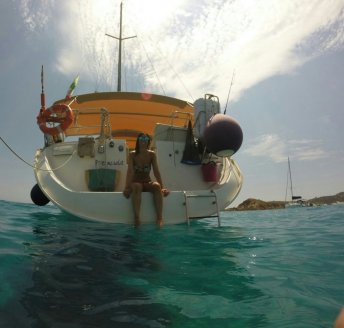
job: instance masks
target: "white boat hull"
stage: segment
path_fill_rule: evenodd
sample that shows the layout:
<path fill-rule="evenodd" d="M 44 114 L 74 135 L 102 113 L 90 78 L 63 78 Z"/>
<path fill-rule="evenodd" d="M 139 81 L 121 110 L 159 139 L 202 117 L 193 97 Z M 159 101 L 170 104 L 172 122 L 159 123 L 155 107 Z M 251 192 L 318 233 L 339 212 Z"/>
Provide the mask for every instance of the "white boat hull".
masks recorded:
<path fill-rule="evenodd" d="M 126 199 L 122 193 L 125 181 L 126 167 L 126 161 L 116 161 L 109 159 L 101 160 L 102 154 L 96 154 L 94 158 L 81 158 L 76 154 L 77 142 L 55 144 L 43 149 L 37 150 L 35 160 L 35 174 L 37 182 L 40 188 L 50 201 L 63 210 L 73 215 L 86 219 L 117 223 L 133 224 L 133 211 L 131 199 Z M 182 150 L 184 146 L 183 142 L 166 143 L 165 141 L 156 141 L 156 147 L 158 155 L 158 161 L 165 186 L 172 192 L 164 198 L 163 211 L 164 224 L 173 224 L 187 222 L 189 218 L 199 218 L 211 216 L 228 207 L 238 194 L 242 184 L 242 176 L 240 170 L 234 161 L 229 159 L 224 159 L 220 180 L 216 183 L 204 182 L 201 175 L 200 166 L 187 165 L 179 163 L 182 152 L 175 152 L 178 147 Z M 90 167 L 90 163 L 94 164 L 105 163 L 106 166 L 113 165 L 121 174 L 115 190 L 110 192 L 89 191 L 84 181 L 84 171 Z M 141 217 L 141 223 L 155 223 L 156 217 L 152 193 L 142 192 Z M 167 156 L 169 146 L 173 147 L 175 156 Z"/>

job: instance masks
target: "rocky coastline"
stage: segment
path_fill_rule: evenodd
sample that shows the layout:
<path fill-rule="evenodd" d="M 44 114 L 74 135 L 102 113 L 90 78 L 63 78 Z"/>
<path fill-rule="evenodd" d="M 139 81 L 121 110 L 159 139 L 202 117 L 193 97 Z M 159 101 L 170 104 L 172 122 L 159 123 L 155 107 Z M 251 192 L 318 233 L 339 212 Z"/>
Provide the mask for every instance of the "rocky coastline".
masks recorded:
<path fill-rule="evenodd" d="M 257 199 L 252 198 L 248 198 L 250 199 L 247 199 L 236 207 L 227 209 L 230 211 L 237 211 L 258 210 L 263 210 L 280 209 L 285 208 L 285 202 L 283 201 L 265 201 Z"/>
<path fill-rule="evenodd" d="M 236 207 L 226 209 L 229 211 L 237 211 L 258 210 L 262 210 L 281 209 L 285 208 L 286 202 L 282 201 L 265 201 L 258 199 L 252 198 L 248 198 L 243 202 Z M 339 193 L 331 196 L 326 196 L 318 197 L 307 200 L 307 203 L 314 205 L 329 205 L 337 203 L 344 203 L 344 191 Z"/>

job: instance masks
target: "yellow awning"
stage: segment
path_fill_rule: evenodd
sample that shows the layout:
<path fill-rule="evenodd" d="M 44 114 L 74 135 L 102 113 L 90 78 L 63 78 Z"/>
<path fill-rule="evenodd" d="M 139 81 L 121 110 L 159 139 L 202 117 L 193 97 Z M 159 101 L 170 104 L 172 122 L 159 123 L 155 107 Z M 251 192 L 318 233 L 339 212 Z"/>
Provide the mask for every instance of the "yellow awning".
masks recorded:
<path fill-rule="evenodd" d="M 76 96 L 68 101 L 60 100 L 55 103 L 68 103 L 73 110 L 74 118 L 74 122 L 65 132 L 66 136 L 100 135 L 101 126 L 101 112 L 104 108 L 109 114 L 109 122 L 111 129 L 111 133 L 113 137 L 119 137 L 127 140 L 129 147 L 133 147 L 137 134 L 143 132 L 152 136 L 156 123 L 175 125 L 173 126 L 186 127 L 190 118 L 193 123 L 193 106 L 189 103 L 185 101 L 170 97 L 151 94 L 128 92 L 103 92 Z"/>

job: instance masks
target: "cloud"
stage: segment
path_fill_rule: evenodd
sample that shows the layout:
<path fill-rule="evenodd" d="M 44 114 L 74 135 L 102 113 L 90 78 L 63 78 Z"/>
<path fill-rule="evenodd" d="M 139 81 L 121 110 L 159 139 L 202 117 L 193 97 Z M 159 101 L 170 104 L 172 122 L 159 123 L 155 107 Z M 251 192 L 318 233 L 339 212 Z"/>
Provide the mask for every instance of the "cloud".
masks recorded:
<path fill-rule="evenodd" d="M 252 0 L 240 1 L 213 0 L 209 1 L 189 1 L 181 0 L 162 5 L 156 0 L 145 1 L 129 0 L 124 5 L 124 36 L 138 35 L 137 40 L 127 40 L 123 41 L 125 60 L 125 67 L 129 67 L 128 71 L 138 71 L 141 84 L 155 92 L 161 92 L 160 83 L 169 95 L 189 99 L 191 95 L 197 98 L 207 92 L 217 94 L 223 102 L 227 95 L 233 72 L 237 73 L 231 96 L 234 101 L 239 99 L 243 92 L 258 83 L 274 75 L 291 73 L 307 61 L 323 53 L 344 48 L 344 3 L 340 0 L 289 0 L 277 2 L 273 0 L 256 1 Z M 118 44 L 116 40 L 106 37 L 105 33 L 118 35 L 119 2 L 104 0 L 79 0 L 50 2 L 46 0 L 21 0 L 22 14 L 29 30 L 37 29 L 43 24 L 49 24 L 56 32 L 58 48 L 55 60 L 57 70 L 69 76 L 77 72 L 105 88 L 113 87 L 116 73 L 115 65 L 117 60 Z"/>
<path fill-rule="evenodd" d="M 48 0 L 21 0 L 19 3 L 19 11 L 22 17 L 23 21 L 29 32 L 36 32 L 40 30 L 46 26 L 52 18 L 53 7 L 54 3 Z"/>
<path fill-rule="evenodd" d="M 328 155 L 323 148 L 322 142 L 319 140 L 308 140 L 305 139 L 301 140 L 291 140 L 287 141 L 289 151 L 294 158 L 301 160 L 314 160 L 324 158 L 328 156 Z"/>
<path fill-rule="evenodd" d="M 277 163 L 285 161 L 287 157 L 286 154 L 286 144 L 276 135 L 264 135 L 259 137 L 257 142 L 245 149 L 244 152 L 254 157 L 268 157 Z"/>
<path fill-rule="evenodd" d="M 293 158 L 295 160 L 305 161 L 309 161 L 324 158 L 328 156 L 323 148 L 322 142 L 318 140 L 308 140 L 304 139 L 300 140 L 285 140 L 281 139 L 278 135 L 274 134 L 269 134 L 258 137 L 258 140 L 248 147 L 243 152 L 253 157 L 266 157 L 277 163 L 285 162 L 288 156 Z"/>

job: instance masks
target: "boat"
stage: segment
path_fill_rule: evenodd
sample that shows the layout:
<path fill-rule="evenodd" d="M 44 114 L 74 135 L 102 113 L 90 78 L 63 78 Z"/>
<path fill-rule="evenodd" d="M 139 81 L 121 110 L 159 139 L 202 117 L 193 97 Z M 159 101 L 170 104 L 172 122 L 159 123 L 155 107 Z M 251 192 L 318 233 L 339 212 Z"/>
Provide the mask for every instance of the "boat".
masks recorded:
<path fill-rule="evenodd" d="M 42 66 L 41 78 L 42 82 L 41 105 L 37 120 L 38 125 L 44 135 L 44 146 L 36 150 L 34 161 L 34 171 L 36 182 L 31 191 L 31 199 L 36 205 L 43 206 L 50 201 L 63 211 L 84 219 L 115 223 L 133 224 L 134 220 L 131 199 L 126 199 L 123 194 L 125 184 L 129 151 L 135 148 L 135 140 L 139 133 L 147 133 L 152 139 L 151 147 L 155 150 L 164 185 L 171 193 L 164 198 L 163 211 L 164 224 L 175 224 L 203 218 L 216 217 L 220 226 L 220 212 L 231 204 L 240 192 L 243 181 L 243 175 L 232 155 L 238 151 L 244 137 L 239 123 L 229 115 L 221 113 L 219 100 L 217 96 L 210 94 L 203 95 L 193 103 L 169 96 L 136 92 L 122 92 L 121 87 L 121 56 L 119 56 L 117 92 L 99 92 L 76 95 L 71 94 L 77 81 L 73 82 L 66 97 L 56 101 L 47 109 L 45 105 L 44 75 Z M 141 223 L 155 223 L 155 211 L 152 194 L 145 191 L 142 195 L 141 216 Z M 120 27 L 119 45 L 123 40 Z M 119 19 L 122 23 L 122 3 Z"/>
<path fill-rule="evenodd" d="M 285 198 L 285 207 L 307 207 L 312 206 L 314 205 L 303 198 L 303 197 L 298 195 L 294 195 L 293 189 L 293 185 L 291 171 L 290 160 L 288 156 L 288 165 L 287 180 Z M 288 192 L 288 187 L 290 184 L 290 191 L 291 199 L 287 202 Z"/>

